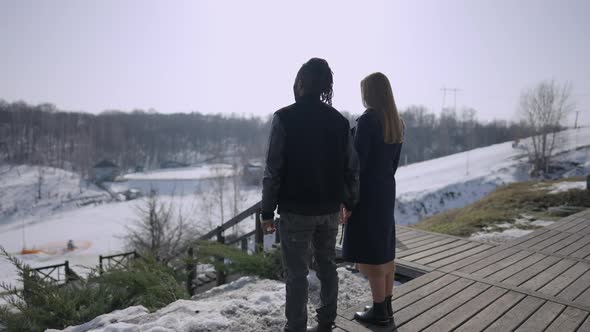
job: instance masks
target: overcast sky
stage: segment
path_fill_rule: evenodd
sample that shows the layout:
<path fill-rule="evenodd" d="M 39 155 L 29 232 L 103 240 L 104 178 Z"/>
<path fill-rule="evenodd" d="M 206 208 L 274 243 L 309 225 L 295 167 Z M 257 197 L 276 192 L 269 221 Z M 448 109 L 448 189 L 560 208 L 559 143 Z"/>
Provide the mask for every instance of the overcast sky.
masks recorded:
<path fill-rule="evenodd" d="M 421 103 L 434 111 L 440 111 L 443 101 L 442 86 L 462 89 L 457 95 L 457 107 L 469 106 L 476 109 L 480 119 L 515 119 L 520 90 L 546 79 L 572 83 L 574 100 L 583 122 L 590 125 L 590 1 L 559 0 L 369 1 L 219 1 L 106 1 L 46 1 L 0 0 L 0 98 L 10 101 L 23 100 L 30 103 L 51 102 L 64 109 L 97 112 L 108 109 L 128 110 L 153 108 L 161 112 L 188 112 L 253 114 L 264 116 L 293 101 L 292 86 L 295 73 L 303 62 L 314 56 L 325 58 L 333 68 L 335 80 L 334 107 L 354 113 L 362 112 L 359 81 L 373 71 L 383 71 L 390 79 L 399 108 Z M 453 106 L 453 94 L 447 94 L 446 105 Z"/>

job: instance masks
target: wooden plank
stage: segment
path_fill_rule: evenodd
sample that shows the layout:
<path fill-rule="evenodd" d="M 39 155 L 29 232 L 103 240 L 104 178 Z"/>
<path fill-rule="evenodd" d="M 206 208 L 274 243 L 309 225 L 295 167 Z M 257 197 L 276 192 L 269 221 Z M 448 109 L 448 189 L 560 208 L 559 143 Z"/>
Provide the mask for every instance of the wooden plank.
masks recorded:
<path fill-rule="evenodd" d="M 517 239 L 512 240 L 508 243 L 505 244 L 508 246 L 516 246 L 531 239 L 535 238 L 551 231 L 548 227 L 546 227 L 539 230 L 533 232 L 521 237 L 515 238 Z"/>
<path fill-rule="evenodd" d="M 488 327 L 485 331 L 512 331 L 517 328 L 520 324 L 536 311 L 545 301 L 539 298 L 531 296 L 528 296 L 525 298 L 507 312 Z"/>
<path fill-rule="evenodd" d="M 507 293 L 507 290 L 497 287 L 492 287 L 476 297 L 448 314 L 423 331 L 433 332 L 448 331 L 453 330 L 481 310 L 485 308 L 503 295 Z"/>
<path fill-rule="evenodd" d="M 574 233 L 575 231 L 574 227 L 576 227 L 581 224 L 585 223 L 587 221 L 583 218 L 576 218 L 568 220 L 566 222 L 560 221 L 558 226 L 552 229 L 562 232 L 565 232 Z"/>
<path fill-rule="evenodd" d="M 584 229 L 585 229 L 589 226 L 586 220 L 583 220 L 579 222 L 578 221 L 576 225 L 567 229 L 568 230 L 563 232 L 572 233 L 578 233 L 582 232 L 583 234 Z"/>
<path fill-rule="evenodd" d="M 555 243 L 550 246 L 543 249 L 543 252 L 552 253 L 554 253 L 558 251 L 583 238 L 584 238 L 584 236 L 580 234 L 569 234 L 569 236 Z"/>
<path fill-rule="evenodd" d="M 567 307 L 552 323 L 545 331 L 548 332 L 556 331 L 560 332 L 569 331 L 575 331 L 582 323 L 589 313 L 573 307 Z"/>
<path fill-rule="evenodd" d="M 466 267 L 467 266 L 483 260 L 496 255 L 501 255 L 505 252 L 509 250 L 515 250 L 513 249 L 508 249 L 501 247 L 494 247 L 489 250 L 480 253 L 457 261 L 445 266 L 440 269 L 445 272 L 450 272 L 458 270 Z"/>
<path fill-rule="evenodd" d="M 461 331 L 466 332 L 480 331 L 486 328 L 525 297 L 523 294 L 511 291 L 509 291 L 501 297 L 481 311 L 456 329 L 455 331 L 457 332 Z"/>
<path fill-rule="evenodd" d="M 440 237 L 429 235 L 425 236 L 410 240 L 401 242 L 396 242 L 396 248 L 402 249 L 399 251 L 404 251 L 416 248 L 439 240 L 441 238 Z"/>
<path fill-rule="evenodd" d="M 406 324 L 398 328 L 398 332 L 407 331 L 418 331 L 424 329 L 461 305 L 477 296 L 489 288 L 491 286 L 477 282 L 472 284 L 453 296 L 434 306 L 430 309 L 424 312 Z"/>
<path fill-rule="evenodd" d="M 519 246 L 526 247 L 528 248 L 533 246 L 548 239 L 550 239 L 561 234 L 563 234 L 562 233 L 552 230 L 550 231 L 545 233 L 539 234 L 539 235 L 519 244 Z M 534 235 L 537 232 L 533 232 Z"/>
<path fill-rule="evenodd" d="M 478 247 L 473 248 L 469 250 L 459 253 L 443 259 L 439 260 L 435 262 L 429 263 L 429 266 L 436 268 L 445 266 L 466 258 L 470 257 L 474 255 L 490 249 L 495 247 L 489 245 L 483 244 Z"/>
<path fill-rule="evenodd" d="M 547 256 L 539 253 L 535 253 L 529 256 L 523 260 L 519 261 L 518 264 L 514 264 L 508 267 L 498 271 L 492 274 L 487 276 L 486 279 L 496 282 L 500 282 L 505 279 L 523 270 L 536 263 Z"/>
<path fill-rule="evenodd" d="M 511 266 L 518 262 L 519 262 L 528 257 L 532 255 L 532 253 L 527 251 L 521 251 L 485 267 L 479 270 L 472 272 L 473 276 L 485 277 L 503 269 Z"/>
<path fill-rule="evenodd" d="M 401 296 L 393 299 L 392 304 L 394 311 L 399 310 L 402 308 L 406 308 L 412 304 L 420 300 L 444 287 L 449 285 L 459 279 L 458 277 L 451 275 L 445 275 L 427 284 L 422 287 L 418 288 L 411 292 Z"/>
<path fill-rule="evenodd" d="M 408 232 L 412 232 L 416 230 L 410 229 L 412 228 L 397 225 L 395 227 L 396 234 L 403 234 Z"/>
<path fill-rule="evenodd" d="M 590 288 L 587 288 L 586 290 L 582 292 L 579 296 L 574 299 L 574 302 L 583 304 L 584 305 L 590 306 Z"/>
<path fill-rule="evenodd" d="M 556 278 L 552 280 L 539 290 L 539 292 L 550 295 L 554 296 L 556 295 L 580 277 L 585 273 L 590 270 L 590 265 L 579 262 L 573 266 L 569 269 Z"/>
<path fill-rule="evenodd" d="M 590 236 L 586 237 L 584 237 L 573 243 L 561 249 L 556 252 L 557 254 L 569 256 L 572 253 L 580 249 L 589 244 L 590 244 Z"/>
<path fill-rule="evenodd" d="M 555 236 L 540 242 L 536 244 L 529 247 L 530 249 L 539 250 L 544 250 L 544 248 L 548 247 L 562 240 L 571 236 L 573 234 L 567 233 L 559 233 L 559 234 Z"/>
<path fill-rule="evenodd" d="M 576 263 L 576 261 L 563 259 L 558 262 L 547 269 L 543 270 L 535 276 L 519 286 L 521 288 L 535 291 L 541 288 L 551 281 L 559 276 L 566 271 Z"/>
<path fill-rule="evenodd" d="M 590 331 L 590 317 L 588 317 L 584 323 L 579 327 L 578 331 L 582 332 L 585 331 Z"/>
<path fill-rule="evenodd" d="M 418 264 L 428 265 L 433 262 L 465 251 L 481 245 L 481 243 L 473 242 L 467 242 L 467 243 L 449 250 L 442 251 L 436 254 L 413 261 Z"/>
<path fill-rule="evenodd" d="M 560 298 L 570 301 L 572 301 L 586 290 L 590 285 L 590 271 L 588 271 L 585 273 L 576 280 L 569 285 L 557 295 Z"/>
<path fill-rule="evenodd" d="M 548 301 L 532 315 L 517 329 L 516 328 L 516 332 L 533 332 L 544 331 L 562 311 L 566 306 L 555 302 Z"/>
<path fill-rule="evenodd" d="M 425 233 L 417 231 L 412 231 L 402 234 L 396 235 L 396 238 L 398 238 L 403 241 L 404 240 L 409 240 L 414 238 L 421 237 L 427 235 L 427 233 Z"/>
<path fill-rule="evenodd" d="M 405 283 L 398 287 L 395 287 L 392 299 L 396 299 L 409 293 L 414 291 L 416 289 L 424 286 L 446 275 L 445 274 L 437 271 L 435 271 Z"/>
<path fill-rule="evenodd" d="M 430 234 L 423 234 L 423 236 L 422 236 L 408 240 L 401 240 L 400 242 L 407 248 L 414 248 L 422 245 L 440 240 L 444 238 L 444 237 L 439 236 Z"/>
<path fill-rule="evenodd" d="M 514 275 L 504 280 L 503 283 L 510 284 L 508 285 L 518 286 L 527 281 L 546 269 L 558 262 L 561 258 L 550 256 L 545 257 L 545 258 L 529 267 Z"/>
<path fill-rule="evenodd" d="M 576 251 L 569 255 L 569 256 L 578 258 L 585 259 L 589 256 L 590 256 L 590 243 L 582 248 Z"/>
<path fill-rule="evenodd" d="M 486 267 L 512 255 L 516 254 L 521 249 L 514 248 L 510 248 L 503 251 L 483 259 L 477 261 L 462 268 L 457 270 L 466 273 L 471 273 Z"/>
<path fill-rule="evenodd" d="M 409 261 L 416 261 L 420 259 L 428 257 L 436 254 L 442 252 L 461 246 L 469 242 L 460 240 L 459 240 L 440 246 L 434 247 L 434 248 L 422 251 L 409 255 L 403 255 L 402 259 Z"/>
<path fill-rule="evenodd" d="M 354 322 L 340 316 L 337 316 L 335 320 L 335 325 L 340 328 L 346 331 L 353 332 L 371 332 L 371 330 L 358 323 Z"/>
<path fill-rule="evenodd" d="M 442 240 L 438 240 L 434 242 L 431 242 L 409 250 L 404 251 L 400 254 L 399 258 L 403 258 L 410 261 L 413 259 L 406 259 L 407 256 L 418 254 L 427 251 L 427 256 L 432 252 L 436 252 L 436 250 L 432 250 L 432 248 L 441 248 L 439 250 L 444 250 L 450 244 L 453 248 L 453 243 L 457 243 L 454 246 L 460 245 L 463 241 L 458 240 L 450 238 L 443 238 Z"/>
<path fill-rule="evenodd" d="M 552 224 L 545 227 L 546 228 L 555 230 L 561 228 L 566 227 L 573 227 L 570 225 L 574 225 L 581 221 L 580 220 L 580 219 L 576 217 L 569 216 L 567 217 L 561 218 L 556 221 Z"/>
<path fill-rule="evenodd" d="M 408 306 L 399 307 L 395 306 L 395 302 L 391 304 L 393 305 L 395 322 L 398 328 L 415 317 L 453 296 L 475 282 L 467 279 L 462 278 L 424 297 L 412 304 Z"/>

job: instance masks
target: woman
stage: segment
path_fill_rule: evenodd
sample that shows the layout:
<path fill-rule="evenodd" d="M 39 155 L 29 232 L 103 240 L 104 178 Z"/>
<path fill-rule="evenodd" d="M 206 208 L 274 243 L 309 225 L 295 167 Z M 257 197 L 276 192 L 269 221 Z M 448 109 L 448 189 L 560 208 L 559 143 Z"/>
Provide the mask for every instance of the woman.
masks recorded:
<path fill-rule="evenodd" d="M 395 175 L 399 162 L 404 132 L 404 125 L 398 114 L 389 80 L 383 73 L 373 73 L 361 81 L 361 89 L 363 104 L 367 109 L 358 120 L 354 141 L 360 163 L 360 200 L 346 225 L 343 247 L 343 255 L 345 260 L 356 263 L 357 267 L 369 280 L 374 304 L 364 312 L 357 312 L 354 318 L 360 321 L 380 325 L 388 325 L 393 319 L 391 300 L 394 280 L 395 236 L 394 206 L 395 200 Z"/>

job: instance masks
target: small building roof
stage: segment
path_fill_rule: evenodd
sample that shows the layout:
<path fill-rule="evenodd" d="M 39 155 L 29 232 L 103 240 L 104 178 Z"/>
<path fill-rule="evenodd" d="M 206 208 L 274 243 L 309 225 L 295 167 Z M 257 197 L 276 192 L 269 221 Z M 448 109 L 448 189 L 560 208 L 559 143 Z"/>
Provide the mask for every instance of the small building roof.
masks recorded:
<path fill-rule="evenodd" d="M 94 165 L 93 168 L 118 168 L 118 165 L 108 160 L 104 159 L 103 160 Z"/>

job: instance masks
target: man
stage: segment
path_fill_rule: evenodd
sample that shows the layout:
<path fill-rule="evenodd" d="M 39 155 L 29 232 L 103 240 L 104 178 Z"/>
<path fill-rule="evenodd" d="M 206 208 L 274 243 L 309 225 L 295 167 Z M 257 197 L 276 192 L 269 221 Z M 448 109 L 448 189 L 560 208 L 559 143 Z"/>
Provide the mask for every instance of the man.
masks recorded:
<path fill-rule="evenodd" d="M 331 68 L 324 59 L 313 58 L 303 65 L 297 74 L 294 85 L 295 103 L 276 112 L 273 117 L 263 182 L 262 215 L 262 227 L 266 234 L 275 232 L 274 211 L 277 206 L 281 218 L 279 228 L 283 264 L 286 271 L 286 305 L 285 314 L 288 320 L 284 331 L 332 331 L 337 309 L 338 281 L 335 260 L 335 247 L 339 222 L 345 222 L 358 199 L 358 161 L 353 147 L 348 120 L 331 106 L 333 80 Z M 317 275 L 321 283 L 321 306 L 316 310 L 318 325 L 307 329 L 308 261 L 310 245 L 317 265 Z"/>

